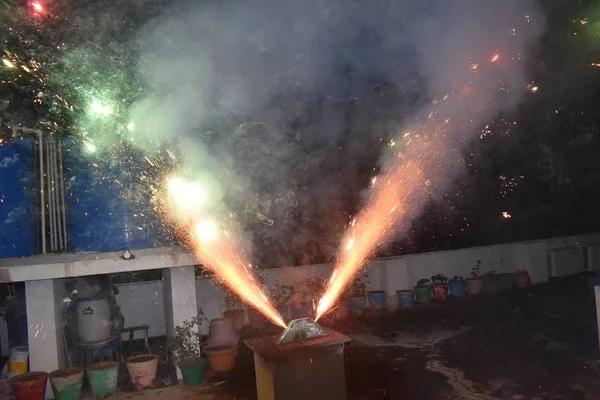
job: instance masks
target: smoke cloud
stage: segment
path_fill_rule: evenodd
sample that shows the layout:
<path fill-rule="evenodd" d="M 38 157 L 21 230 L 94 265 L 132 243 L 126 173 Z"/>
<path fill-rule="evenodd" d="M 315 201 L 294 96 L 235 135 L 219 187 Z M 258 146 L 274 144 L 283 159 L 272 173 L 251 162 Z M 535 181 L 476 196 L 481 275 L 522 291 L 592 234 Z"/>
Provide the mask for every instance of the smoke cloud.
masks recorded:
<path fill-rule="evenodd" d="M 188 168 L 201 181 L 209 181 L 211 206 L 235 212 L 245 230 L 253 232 L 258 261 L 269 267 L 331 260 L 350 216 L 361 208 L 360 192 L 380 169 L 386 170 L 413 137 L 404 133 L 420 131 L 432 114 L 436 119 L 451 118 L 454 129 L 436 143 L 441 168 L 434 180 L 435 193 L 442 193 L 450 176 L 461 169 L 459 146 L 473 136 L 479 128 L 498 113 L 516 105 L 527 86 L 526 55 L 543 31 L 543 18 L 534 0 L 483 1 L 479 0 L 431 1 L 254 0 L 250 1 L 177 2 L 142 29 L 138 37 L 139 53 L 138 72 L 144 81 L 147 95 L 135 102 L 128 112 L 135 127 L 128 132 L 135 143 L 153 152 L 168 143 L 176 143 Z M 468 93 L 458 100 L 444 103 L 443 97 L 461 92 Z"/>

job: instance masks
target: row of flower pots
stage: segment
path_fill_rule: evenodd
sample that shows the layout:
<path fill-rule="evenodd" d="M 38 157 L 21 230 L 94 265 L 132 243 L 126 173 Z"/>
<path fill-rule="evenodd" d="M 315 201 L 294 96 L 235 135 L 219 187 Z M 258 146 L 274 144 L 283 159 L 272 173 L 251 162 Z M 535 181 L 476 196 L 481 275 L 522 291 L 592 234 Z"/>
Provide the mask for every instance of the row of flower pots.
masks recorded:
<path fill-rule="evenodd" d="M 15 400 L 43 400 L 45 397 L 47 381 L 50 381 L 52 391 L 56 400 L 79 400 L 82 395 L 82 390 L 84 375 L 84 371 L 88 379 L 94 396 L 103 399 L 117 392 L 117 386 L 119 370 L 119 363 L 115 362 L 104 362 L 90 365 L 87 369 L 79 368 L 59 369 L 49 373 L 36 371 L 23 373 L 10 378 L 10 382 Z"/>

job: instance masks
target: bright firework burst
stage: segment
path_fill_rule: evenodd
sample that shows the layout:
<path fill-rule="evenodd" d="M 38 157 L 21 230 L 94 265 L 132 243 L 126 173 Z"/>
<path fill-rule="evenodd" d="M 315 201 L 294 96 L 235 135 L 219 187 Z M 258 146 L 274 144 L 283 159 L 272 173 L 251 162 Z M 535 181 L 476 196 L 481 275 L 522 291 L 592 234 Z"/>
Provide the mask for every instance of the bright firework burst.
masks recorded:
<path fill-rule="evenodd" d="M 240 251 L 241 242 L 230 227 L 232 224 L 215 220 L 204 207 L 208 194 L 197 182 L 189 182 L 179 177 L 172 177 L 167 180 L 168 200 L 168 208 L 173 220 L 177 222 L 188 238 L 188 242 L 200 262 L 209 269 L 224 283 L 244 301 L 262 313 L 275 324 L 285 328 L 286 325 L 281 316 L 276 310 L 252 273 L 252 265 L 246 258 L 244 252 Z"/>

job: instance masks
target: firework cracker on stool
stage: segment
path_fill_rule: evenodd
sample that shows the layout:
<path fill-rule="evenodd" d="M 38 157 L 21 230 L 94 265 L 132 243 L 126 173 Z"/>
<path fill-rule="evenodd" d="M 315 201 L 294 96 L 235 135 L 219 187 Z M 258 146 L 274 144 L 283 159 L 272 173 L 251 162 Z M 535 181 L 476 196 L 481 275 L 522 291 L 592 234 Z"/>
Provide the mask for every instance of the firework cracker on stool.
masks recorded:
<path fill-rule="evenodd" d="M 281 334 L 276 342 L 278 345 L 300 341 L 313 339 L 329 335 L 325 330 L 310 318 L 303 318 L 290 321 L 287 328 Z"/>

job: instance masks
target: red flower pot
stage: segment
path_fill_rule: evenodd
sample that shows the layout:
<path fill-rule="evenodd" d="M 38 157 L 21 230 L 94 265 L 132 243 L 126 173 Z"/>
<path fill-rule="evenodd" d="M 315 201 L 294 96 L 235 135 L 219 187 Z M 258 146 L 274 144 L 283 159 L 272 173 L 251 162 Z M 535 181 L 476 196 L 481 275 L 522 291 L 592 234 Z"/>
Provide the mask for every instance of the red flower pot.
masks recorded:
<path fill-rule="evenodd" d="M 15 376 L 9 380 L 10 382 L 14 396 L 16 400 L 44 400 L 46 391 L 47 380 L 48 374 L 45 372 L 28 372 Z"/>
<path fill-rule="evenodd" d="M 434 300 L 440 301 L 444 301 L 447 300 L 449 287 L 448 284 L 443 284 L 437 283 L 432 285 L 433 296 Z"/>

